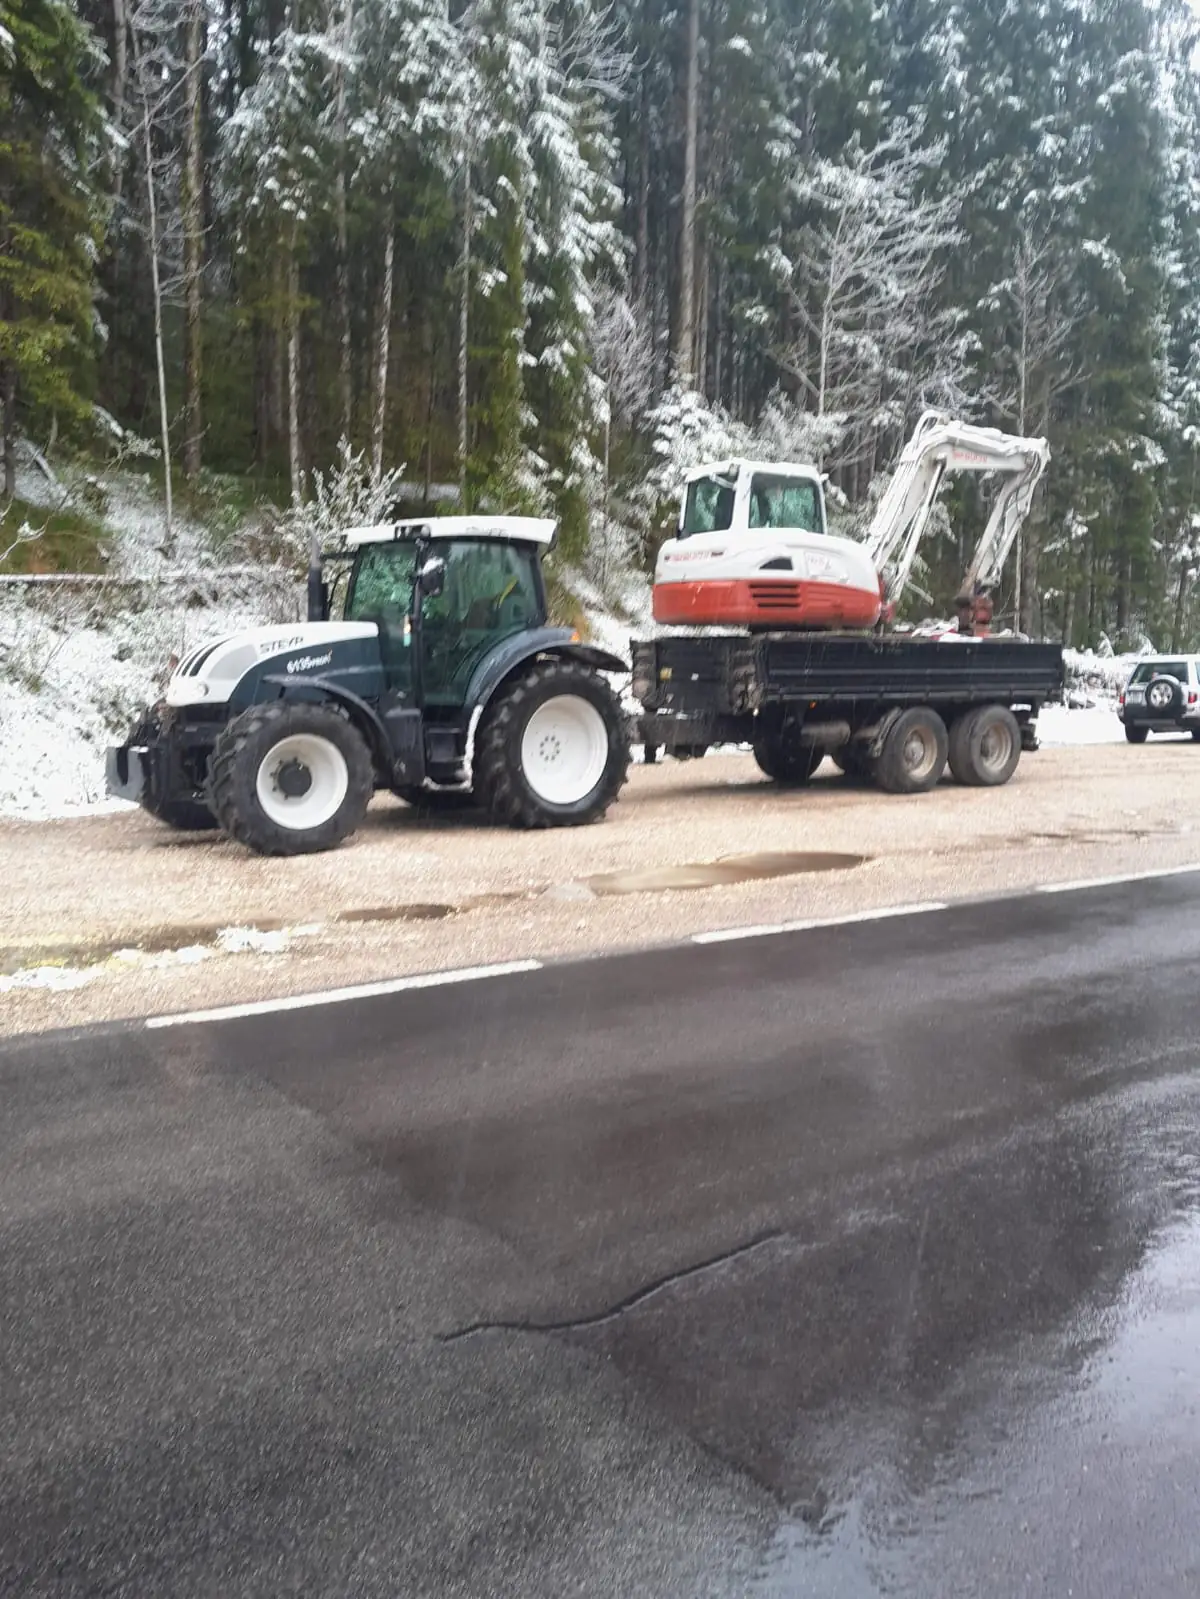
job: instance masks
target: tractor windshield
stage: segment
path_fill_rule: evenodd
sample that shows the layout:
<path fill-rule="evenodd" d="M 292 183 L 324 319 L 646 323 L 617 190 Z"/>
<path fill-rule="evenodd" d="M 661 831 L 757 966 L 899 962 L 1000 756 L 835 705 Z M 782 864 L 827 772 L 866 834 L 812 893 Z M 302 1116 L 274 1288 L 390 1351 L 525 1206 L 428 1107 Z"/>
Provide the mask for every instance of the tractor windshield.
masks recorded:
<path fill-rule="evenodd" d="M 714 475 L 696 479 L 688 485 L 679 536 L 726 531 L 731 527 L 734 509 L 735 486 L 733 481 L 722 476 Z"/>

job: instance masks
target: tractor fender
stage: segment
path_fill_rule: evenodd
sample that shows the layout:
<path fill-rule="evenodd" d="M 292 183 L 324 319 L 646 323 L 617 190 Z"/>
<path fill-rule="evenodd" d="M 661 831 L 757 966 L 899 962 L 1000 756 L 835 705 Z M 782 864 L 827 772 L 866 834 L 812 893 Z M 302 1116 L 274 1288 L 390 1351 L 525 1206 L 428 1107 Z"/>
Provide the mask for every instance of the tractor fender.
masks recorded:
<path fill-rule="evenodd" d="M 384 723 L 373 706 L 339 684 L 319 677 L 308 677 L 301 679 L 268 676 L 263 679 L 263 683 L 279 690 L 279 697 L 290 703 L 324 704 L 331 702 L 343 709 L 365 738 L 380 771 L 386 773 L 391 771 L 394 759 Z"/>
<path fill-rule="evenodd" d="M 577 633 L 572 628 L 544 627 L 526 631 L 498 643 L 478 665 L 469 683 L 465 699 L 465 711 L 471 716 L 483 709 L 503 682 L 525 662 L 542 655 L 551 655 L 575 660 L 603 671 L 627 673 L 630 669 L 627 663 L 609 652 L 579 642 Z"/>
<path fill-rule="evenodd" d="M 476 733 L 484 709 L 501 685 L 526 662 L 539 656 L 555 656 L 577 661 L 601 671 L 628 673 L 630 666 L 619 657 L 602 649 L 579 642 L 577 632 L 567 628 L 542 627 L 524 632 L 498 644 L 478 666 L 468 686 L 464 710 L 468 719 L 465 746 L 465 767 L 469 786 L 473 767 Z"/>

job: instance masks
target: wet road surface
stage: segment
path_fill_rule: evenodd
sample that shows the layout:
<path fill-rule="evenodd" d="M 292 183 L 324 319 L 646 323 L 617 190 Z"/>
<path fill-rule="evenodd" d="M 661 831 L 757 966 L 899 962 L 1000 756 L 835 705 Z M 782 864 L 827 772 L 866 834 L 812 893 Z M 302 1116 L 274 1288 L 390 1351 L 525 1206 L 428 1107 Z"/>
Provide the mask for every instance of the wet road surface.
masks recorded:
<path fill-rule="evenodd" d="M 205 1026 L 10 1040 L 0 1047 L 0 1594 L 818 1595 L 1190 1595 L 1200 1582 L 1200 879 L 1181 877 L 950 910 L 912 918 L 560 966 L 519 977 Z"/>

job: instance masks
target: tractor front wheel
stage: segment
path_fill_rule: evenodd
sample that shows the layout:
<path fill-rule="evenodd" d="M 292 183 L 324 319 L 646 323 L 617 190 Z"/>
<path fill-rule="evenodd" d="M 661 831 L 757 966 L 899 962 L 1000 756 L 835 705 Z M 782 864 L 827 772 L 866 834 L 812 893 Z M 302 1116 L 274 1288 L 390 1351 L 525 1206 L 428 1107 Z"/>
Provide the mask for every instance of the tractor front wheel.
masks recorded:
<path fill-rule="evenodd" d="M 332 849 L 355 831 L 363 819 L 375 785 L 371 755 L 361 734 L 344 716 L 326 706 L 277 702 L 252 707 L 229 722 L 217 738 L 209 768 L 207 800 L 223 831 L 260 855 L 289 856 Z"/>

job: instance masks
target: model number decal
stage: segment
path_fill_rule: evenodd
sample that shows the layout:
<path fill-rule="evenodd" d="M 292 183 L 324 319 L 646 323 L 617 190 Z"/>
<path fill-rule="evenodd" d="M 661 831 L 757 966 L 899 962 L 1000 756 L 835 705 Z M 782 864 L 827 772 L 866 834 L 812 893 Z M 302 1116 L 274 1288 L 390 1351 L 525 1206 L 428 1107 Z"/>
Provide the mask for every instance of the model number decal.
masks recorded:
<path fill-rule="evenodd" d="M 289 674 L 312 669 L 329 665 L 332 659 L 332 650 L 318 656 L 307 656 L 299 657 L 287 663 L 286 669 Z"/>

